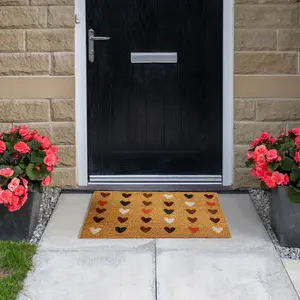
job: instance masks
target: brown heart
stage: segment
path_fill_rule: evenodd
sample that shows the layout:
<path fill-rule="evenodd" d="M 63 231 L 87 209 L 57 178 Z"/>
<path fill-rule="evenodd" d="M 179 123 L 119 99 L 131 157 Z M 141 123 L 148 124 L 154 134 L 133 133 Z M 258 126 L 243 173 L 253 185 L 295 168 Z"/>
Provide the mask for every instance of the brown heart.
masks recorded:
<path fill-rule="evenodd" d="M 152 219 L 152 218 L 141 217 L 141 220 L 146 223 L 150 222 Z"/>
<path fill-rule="evenodd" d="M 149 232 L 152 228 L 150 227 L 143 227 L 143 226 L 139 228 L 145 233 Z"/>
<path fill-rule="evenodd" d="M 217 209 L 213 210 L 212 209 L 208 209 L 208 212 L 212 214 L 215 214 L 219 211 Z"/>
<path fill-rule="evenodd" d="M 173 202 L 166 202 L 165 200 L 164 204 L 169 207 L 173 205 L 175 203 Z"/>
<path fill-rule="evenodd" d="M 143 201 L 143 204 L 146 206 L 148 206 L 152 204 L 152 202 L 151 201 L 147 202 L 149 201 Z"/>
<path fill-rule="evenodd" d="M 102 192 L 100 193 L 103 198 L 104 196 L 104 198 L 109 196 L 110 194 L 111 193 L 106 193 Z"/>
<path fill-rule="evenodd" d="M 187 219 L 192 223 L 194 223 L 199 219 L 195 218 L 187 217 Z"/>
<path fill-rule="evenodd" d="M 207 199 L 211 199 L 215 196 L 214 195 L 208 194 L 204 194 L 204 195 Z"/>
<path fill-rule="evenodd" d="M 165 231 L 169 233 L 171 233 L 175 231 L 175 228 L 174 227 L 168 228 L 170 227 L 164 227 Z"/>
<path fill-rule="evenodd" d="M 96 212 L 100 214 L 105 212 L 107 210 L 105 209 L 101 209 L 97 208 L 96 211 Z"/>
<path fill-rule="evenodd" d="M 118 221 L 121 223 L 123 223 L 127 221 L 129 219 L 127 218 L 118 217 Z"/>
<path fill-rule="evenodd" d="M 131 194 L 124 193 L 121 195 L 125 198 L 128 198 L 133 195 Z"/>
<path fill-rule="evenodd" d="M 147 198 L 153 197 L 152 196 L 152 194 L 150 193 L 144 193 L 143 196 Z"/>
<path fill-rule="evenodd" d="M 220 220 L 220 218 L 210 218 L 211 221 L 217 224 Z"/>
<path fill-rule="evenodd" d="M 93 220 L 97 223 L 99 223 L 105 219 L 103 217 L 99 218 L 96 216 L 92 218 L 94 219 Z"/>
<path fill-rule="evenodd" d="M 186 209 L 186 210 L 189 214 L 193 214 L 197 211 L 195 209 L 191 210 L 192 209 Z"/>

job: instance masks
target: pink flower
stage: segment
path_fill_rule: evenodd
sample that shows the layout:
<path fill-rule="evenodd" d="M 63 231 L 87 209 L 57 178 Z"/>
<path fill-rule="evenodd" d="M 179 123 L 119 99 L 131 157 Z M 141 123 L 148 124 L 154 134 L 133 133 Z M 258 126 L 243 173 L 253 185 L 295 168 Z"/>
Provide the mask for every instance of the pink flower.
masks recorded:
<path fill-rule="evenodd" d="M 42 181 L 42 186 L 48 186 L 51 182 L 51 178 L 52 177 L 49 176 L 45 177 Z"/>
<path fill-rule="evenodd" d="M 47 166 L 46 168 L 48 172 L 52 172 L 54 169 L 54 167 L 53 166 L 49 167 L 51 166 Z"/>
<path fill-rule="evenodd" d="M 252 159 L 252 152 L 247 152 L 247 160 Z"/>
<path fill-rule="evenodd" d="M 283 130 L 280 135 L 282 137 L 286 136 L 286 134 Z"/>
<path fill-rule="evenodd" d="M 298 136 L 300 135 L 300 128 L 294 128 L 290 131 L 293 133 Z"/>
<path fill-rule="evenodd" d="M 276 143 L 275 142 L 275 138 L 274 137 L 270 137 L 269 140 L 271 143 L 272 144 Z"/>
<path fill-rule="evenodd" d="M 259 147 L 258 145 L 254 151 L 255 153 L 260 154 L 266 154 L 268 150 L 265 145 L 260 145 Z"/>
<path fill-rule="evenodd" d="M 45 151 L 46 155 L 53 154 L 55 154 L 56 155 L 58 151 L 57 147 L 54 146 L 50 146 L 49 149 L 48 149 Z"/>
<path fill-rule="evenodd" d="M 30 134 L 29 134 L 25 136 L 24 139 L 24 140 L 29 141 L 34 137 Z"/>
<path fill-rule="evenodd" d="M 19 134 L 23 137 L 24 137 L 30 133 L 28 129 L 25 125 L 22 125 L 20 129 L 19 130 Z"/>
<path fill-rule="evenodd" d="M 274 173 L 273 171 L 272 178 L 278 186 L 279 185 L 283 185 L 285 181 L 285 175 L 277 171 L 275 171 Z"/>
<path fill-rule="evenodd" d="M 12 200 L 12 195 L 13 195 L 11 191 L 7 189 L 8 190 L 3 190 L 0 195 L 0 197 L 2 201 L 3 204 L 10 204 Z"/>
<path fill-rule="evenodd" d="M 290 180 L 288 174 L 284 174 L 283 183 L 283 185 L 287 185 L 288 184 Z"/>
<path fill-rule="evenodd" d="M 17 131 L 18 128 L 14 127 L 10 128 L 10 133 L 15 133 L 13 132 Z"/>
<path fill-rule="evenodd" d="M 253 170 L 252 168 L 250 172 L 252 176 L 257 177 L 258 177 L 257 173 L 255 168 L 253 168 Z"/>
<path fill-rule="evenodd" d="M 4 153 L 4 152 L 6 149 L 6 145 L 1 139 L 0 142 L 0 154 Z"/>
<path fill-rule="evenodd" d="M 262 132 L 260 136 L 260 139 L 263 140 L 267 139 L 269 136 L 267 132 Z"/>
<path fill-rule="evenodd" d="M 44 159 L 44 162 L 46 165 L 52 167 L 50 166 L 54 166 L 57 161 L 57 157 L 53 154 L 51 154 L 47 155 Z"/>
<path fill-rule="evenodd" d="M 273 178 L 271 177 L 266 177 L 264 180 L 264 181 L 269 188 L 275 188 L 276 186 L 276 184 Z"/>
<path fill-rule="evenodd" d="M 24 186 L 20 185 L 14 190 L 14 194 L 18 196 L 19 196 L 23 195 L 25 190 Z"/>
<path fill-rule="evenodd" d="M 300 151 L 299 151 L 295 153 L 295 157 L 294 158 L 297 163 L 300 163 Z"/>
<path fill-rule="evenodd" d="M 13 192 L 14 192 L 17 187 L 19 186 L 20 182 L 21 181 L 17 178 L 13 178 L 9 184 L 8 185 L 9 190 Z"/>
<path fill-rule="evenodd" d="M 39 172 L 41 168 L 40 167 L 40 166 L 36 166 L 36 168 Z"/>
<path fill-rule="evenodd" d="M 23 177 L 21 177 L 22 182 L 25 188 L 28 188 L 28 181 Z"/>
<path fill-rule="evenodd" d="M 297 148 L 300 148 L 300 136 L 297 136 L 295 139 L 295 143 Z"/>
<path fill-rule="evenodd" d="M 277 150 L 275 149 L 271 149 L 273 150 L 269 150 L 266 155 L 268 163 L 269 162 L 271 162 L 273 160 L 277 159 L 278 155 Z"/>
<path fill-rule="evenodd" d="M 23 154 L 29 153 L 31 149 L 30 148 L 26 143 L 22 142 L 17 142 L 19 143 L 15 144 L 14 149 L 20 153 Z"/>
<path fill-rule="evenodd" d="M 50 147 L 50 139 L 46 137 L 42 139 L 41 149 L 42 147 L 42 149 L 46 149 Z"/>
<path fill-rule="evenodd" d="M 0 176 L 9 177 L 13 175 L 14 171 L 12 169 L 8 168 L 3 168 L 5 169 L 0 169 Z"/>

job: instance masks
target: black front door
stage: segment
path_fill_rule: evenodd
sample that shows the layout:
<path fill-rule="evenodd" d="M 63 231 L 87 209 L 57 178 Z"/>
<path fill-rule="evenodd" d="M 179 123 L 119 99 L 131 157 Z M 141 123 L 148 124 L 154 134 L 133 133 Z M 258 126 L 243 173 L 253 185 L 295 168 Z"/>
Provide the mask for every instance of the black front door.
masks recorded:
<path fill-rule="evenodd" d="M 88 54 L 87 58 L 88 156 L 89 175 L 222 175 L 222 78 L 223 0 L 87 0 L 86 17 Z M 93 40 L 94 53 L 90 47 L 89 33 L 92 28 L 96 37 L 110 37 L 110 39 Z"/>

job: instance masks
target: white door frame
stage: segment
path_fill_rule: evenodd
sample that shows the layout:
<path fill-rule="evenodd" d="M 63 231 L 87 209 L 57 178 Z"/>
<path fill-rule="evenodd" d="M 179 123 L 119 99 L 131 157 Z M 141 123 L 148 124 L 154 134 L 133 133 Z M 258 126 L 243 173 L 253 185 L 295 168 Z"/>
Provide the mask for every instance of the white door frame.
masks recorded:
<path fill-rule="evenodd" d="M 75 19 L 76 23 L 75 30 L 75 80 L 76 90 L 75 94 L 76 112 L 76 159 L 77 181 L 78 185 L 83 186 L 88 186 L 87 131 L 87 91 L 86 40 L 86 21 L 85 14 L 86 0 L 75 0 Z M 223 0 L 223 66 L 223 153 L 222 182 L 223 186 L 231 186 L 233 181 L 233 124 L 234 92 L 233 88 L 234 82 L 234 0 Z"/>

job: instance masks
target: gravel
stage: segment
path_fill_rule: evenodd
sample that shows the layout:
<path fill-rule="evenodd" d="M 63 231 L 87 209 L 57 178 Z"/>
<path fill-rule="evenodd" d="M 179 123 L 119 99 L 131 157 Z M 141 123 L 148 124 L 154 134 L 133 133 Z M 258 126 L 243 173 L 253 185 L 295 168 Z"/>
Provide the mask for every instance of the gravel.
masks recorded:
<path fill-rule="evenodd" d="M 280 246 L 277 238 L 271 227 L 271 224 L 269 212 L 269 198 L 267 193 L 260 189 L 250 189 L 249 192 L 252 201 L 259 215 L 262 220 L 265 227 L 274 245 L 276 250 L 281 258 L 285 258 L 289 259 L 300 260 L 300 248 L 296 248 L 282 247 Z"/>
<path fill-rule="evenodd" d="M 38 244 L 43 234 L 49 220 L 60 196 L 61 190 L 57 188 L 45 188 L 43 194 L 42 199 L 39 216 L 38 220 L 38 224 L 30 240 L 30 243 L 37 244 Z"/>

